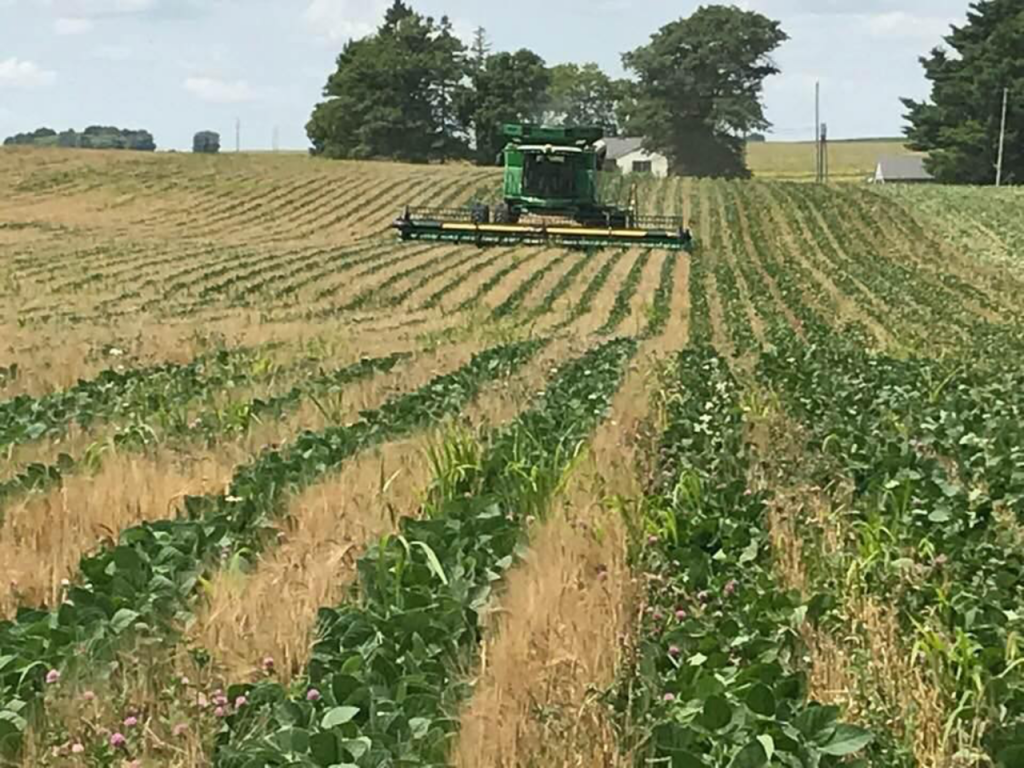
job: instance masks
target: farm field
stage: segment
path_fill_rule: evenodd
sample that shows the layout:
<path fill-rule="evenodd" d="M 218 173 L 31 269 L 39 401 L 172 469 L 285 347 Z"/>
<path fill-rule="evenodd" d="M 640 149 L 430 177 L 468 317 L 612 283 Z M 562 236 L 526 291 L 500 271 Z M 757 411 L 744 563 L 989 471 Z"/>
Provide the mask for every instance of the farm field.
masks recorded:
<path fill-rule="evenodd" d="M 747 159 L 750 170 L 757 179 L 813 181 L 815 177 L 815 156 L 816 148 L 814 142 L 796 142 L 765 141 L 747 143 Z M 863 182 L 868 176 L 873 176 L 879 159 L 886 156 L 895 156 L 914 153 L 900 140 L 837 140 L 828 142 L 830 178 L 834 181 Z"/>
<path fill-rule="evenodd" d="M 499 174 L 489 169 L 316 161 L 298 155 L 152 156 L 44 151 L 0 151 L 0 693 L 0 766 L 343 766 L 735 766 L 1014 767 L 1024 764 L 1024 615 L 1024 339 L 1021 226 L 1008 211 L 1014 192 L 683 179 L 645 180 L 640 198 L 648 212 L 688 216 L 700 243 L 693 254 L 637 249 L 492 248 L 397 242 L 386 226 L 405 203 L 454 206 L 497 196 Z"/>

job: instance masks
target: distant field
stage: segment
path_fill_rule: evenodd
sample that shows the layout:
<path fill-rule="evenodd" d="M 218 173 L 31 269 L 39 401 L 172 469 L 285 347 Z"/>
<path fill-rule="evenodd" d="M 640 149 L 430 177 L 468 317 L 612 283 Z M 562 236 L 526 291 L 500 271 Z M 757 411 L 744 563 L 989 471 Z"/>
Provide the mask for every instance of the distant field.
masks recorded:
<path fill-rule="evenodd" d="M 797 180 L 812 179 L 815 172 L 815 146 L 813 142 L 766 142 L 748 144 L 748 163 L 755 176 L 763 178 Z M 829 143 L 829 155 L 830 177 L 835 180 L 860 181 L 873 174 L 879 157 L 890 155 L 913 154 L 901 141 L 880 140 L 876 141 L 837 141 Z"/>

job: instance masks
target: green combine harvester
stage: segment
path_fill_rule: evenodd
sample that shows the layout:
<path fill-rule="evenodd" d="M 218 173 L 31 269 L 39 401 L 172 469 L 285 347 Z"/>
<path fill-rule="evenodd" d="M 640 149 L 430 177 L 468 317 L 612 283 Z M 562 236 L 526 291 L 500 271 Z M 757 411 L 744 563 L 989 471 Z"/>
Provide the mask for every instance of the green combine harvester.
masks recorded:
<path fill-rule="evenodd" d="M 694 238 L 680 217 L 638 215 L 635 187 L 627 209 L 598 202 L 597 175 L 603 167 L 606 155 L 602 129 L 590 127 L 550 127 L 527 124 L 506 124 L 502 128 L 509 141 L 502 153 L 504 169 L 503 202 L 491 208 L 482 204 L 456 209 L 406 207 L 393 226 L 403 240 L 426 240 L 464 242 L 480 245 L 548 244 L 583 247 L 624 246 L 632 245 L 690 251 Z"/>

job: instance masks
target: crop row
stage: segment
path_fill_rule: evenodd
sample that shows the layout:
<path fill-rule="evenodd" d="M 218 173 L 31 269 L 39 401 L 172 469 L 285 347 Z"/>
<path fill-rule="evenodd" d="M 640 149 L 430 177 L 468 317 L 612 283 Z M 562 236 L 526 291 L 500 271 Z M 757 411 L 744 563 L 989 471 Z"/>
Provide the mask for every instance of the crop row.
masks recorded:
<path fill-rule="evenodd" d="M 638 764 L 693 766 L 837 766 L 872 741 L 868 731 L 838 722 L 838 709 L 808 702 L 799 627 L 807 610 L 798 594 L 781 590 L 774 577 L 771 543 L 765 522 L 765 494 L 748 489 L 749 455 L 740 389 L 723 359 L 707 346 L 684 349 L 667 372 L 659 396 L 667 419 L 653 458 L 653 482 L 643 506 L 642 529 L 634 539 L 636 567 L 643 571 L 648 589 L 632 673 L 621 684 L 616 702 Z"/>
<path fill-rule="evenodd" d="M 615 297 L 613 305 L 605 322 L 596 332 L 600 335 L 611 335 L 630 314 L 630 304 L 638 289 L 642 276 L 643 271 L 650 259 L 651 250 L 644 250 L 638 255 Z"/>
<path fill-rule="evenodd" d="M 492 599 L 502 574 L 515 563 L 530 515 L 542 515 L 584 440 L 608 408 L 637 343 L 619 338 L 594 349 L 559 369 L 537 404 L 491 438 L 487 450 L 442 491 L 436 485 L 420 519 L 402 519 L 399 533 L 370 548 L 358 565 L 358 598 L 341 606 L 321 609 L 319 637 L 305 678 L 288 691 L 277 683 L 241 684 L 228 688 L 228 698 L 246 697 L 247 705 L 225 718 L 216 763 L 223 768 L 269 766 L 326 766 L 444 765 L 457 721 L 451 714 L 472 689 L 462 675 L 466 660 L 474 657 L 481 638 L 480 614 Z"/>
<path fill-rule="evenodd" d="M 226 494 L 185 498 L 183 510 L 173 519 L 144 523 L 120 532 L 118 543 L 84 557 L 62 604 L 54 610 L 22 608 L 15 619 L 0 624 L 0 721 L 5 724 L 0 743 L 8 752 L 17 751 L 27 725 L 42 714 L 42 694 L 48 669 L 85 676 L 97 661 L 112 659 L 125 636 L 146 638 L 154 642 L 175 642 L 178 630 L 188 615 L 201 579 L 206 579 L 223 557 L 254 558 L 266 545 L 267 533 L 286 495 L 314 482 L 362 449 L 401 436 L 461 410 L 486 383 L 508 374 L 526 362 L 544 345 L 540 340 L 497 346 L 481 353 L 457 371 L 438 376 L 418 390 L 392 399 L 351 425 L 303 433 L 288 446 L 266 450 L 251 462 L 238 468 Z"/>
<path fill-rule="evenodd" d="M 903 360 L 867 353 L 854 341 L 819 331 L 812 346 L 782 335 L 775 339 L 776 351 L 763 357 L 758 372 L 783 394 L 786 405 L 809 429 L 809 455 L 822 455 L 820 482 L 831 482 L 835 471 L 852 483 L 853 499 L 848 517 L 857 541 L 857 553 L 830 565 L 829 572 L 848 574 L 846 579 L 835 578 L 840 603 L 847 592 L 861 590 L 896 608 L 901 625 L 931 667 L 931 676 L 950 714 L 945 738 L 967 749 L 983 749 L 994 763 L 1010 766 L 1024 753 L 1024 677 L 1014 651 L 1014 640 L 1024 629 L 1018 608 L 1024 596 L 1024 557 L 1010 532 L 1024 517 L 1024 452 L 1021 448 L 1024 374 L 1017 365 L 972 361 Z"/>
<path fill-rule="evenodd" d="M 62 435 L 73 422 L 86 429 L 97 422 L 154 410 L 166 404 L 191 401 L 204 392 L 235 385 L 249 379 L 260 360 L 256 351 L 247 349 L 218 350 L 213 355 L 204 355 L 187 364 L 167 363 L 145 368 L 124 370 L 106 369 L 93 379 L 79 381 L 70 388 L 39 397 L 24 394 L 0 403 L 0 447 Z"/>

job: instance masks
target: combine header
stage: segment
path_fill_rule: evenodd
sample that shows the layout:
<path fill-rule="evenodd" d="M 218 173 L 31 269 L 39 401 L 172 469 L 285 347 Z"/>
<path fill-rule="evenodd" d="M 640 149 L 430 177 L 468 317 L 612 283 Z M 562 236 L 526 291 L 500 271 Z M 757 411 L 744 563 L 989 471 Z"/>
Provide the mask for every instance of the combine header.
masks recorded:
<path fill-rule="evenodd" d="M 602 129 L 585 127 L 544 127 L 526 124 L 507 124 L 503 131 L 509 141 L 502 153 L 504 169 L 503 201 L 493 208 L 480 204 L 460 209 L 416 208 L 407 207 L 393 225 L 403 240 L 413 239 L 464 242 L 482 245 L 546 244 L 587 247 L 636 245 L 677 250 L 690 249 L 693 239 L 681 217 L 638 216 L 635 189 L 627 209 L 597 202 L 597 173 L 603 166 L 606 154 Z"/>

